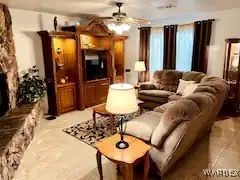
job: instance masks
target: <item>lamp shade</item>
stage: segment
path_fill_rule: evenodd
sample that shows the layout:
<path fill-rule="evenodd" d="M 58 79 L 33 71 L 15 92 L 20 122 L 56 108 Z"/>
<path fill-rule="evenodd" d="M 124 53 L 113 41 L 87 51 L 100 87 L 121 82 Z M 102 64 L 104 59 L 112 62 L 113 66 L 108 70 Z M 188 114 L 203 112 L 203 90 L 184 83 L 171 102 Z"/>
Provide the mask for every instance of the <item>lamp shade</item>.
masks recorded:
<path fill-rule="evenodd" d="M 143 71 L 146 71 L 145 62 L 143 61 L 137 61 L 135 62 L 134 71 L 140 72 Z"/>
<path fill-rule="evenodd" d="M 133 86 L 129 84 L 114 84 L 110 86 L 107 99 L 106 106 L 106 110 L 111 113 L 114 114 L 119 114 L 119 115 L 123 114 L 127 114 L 135 112 L 138 110 L 138 106 L 137 101 L 136 94 Z"/>

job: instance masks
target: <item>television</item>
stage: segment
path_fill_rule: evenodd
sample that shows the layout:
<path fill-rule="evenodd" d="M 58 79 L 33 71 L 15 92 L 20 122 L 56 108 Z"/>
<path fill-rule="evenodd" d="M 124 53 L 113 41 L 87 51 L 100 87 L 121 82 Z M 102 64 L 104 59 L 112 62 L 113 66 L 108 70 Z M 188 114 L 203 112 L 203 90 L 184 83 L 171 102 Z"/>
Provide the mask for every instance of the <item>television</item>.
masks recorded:
<path fill-rule="evenodd" d="M 91 52 L 90 54 L 86 53 L 85 54 L 84 58 L 85 60 L 85 64 L 86 80 L 88 81 L 93 80 L 106 78 L 107 76 L 107 60 L 102 52 L 101 53 L 95 52 L 96 53 Z"/>

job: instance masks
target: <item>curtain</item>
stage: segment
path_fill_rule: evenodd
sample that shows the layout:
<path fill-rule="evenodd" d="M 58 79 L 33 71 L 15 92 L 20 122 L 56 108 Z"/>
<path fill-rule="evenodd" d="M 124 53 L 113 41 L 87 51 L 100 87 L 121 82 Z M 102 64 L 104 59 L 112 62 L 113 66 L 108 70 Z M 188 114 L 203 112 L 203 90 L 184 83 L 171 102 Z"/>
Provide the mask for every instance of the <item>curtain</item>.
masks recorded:
<path fill-rule="evenodd" d="M 176 59 L 176 70 L 183 71 L 190 71 L 192 66 L 192 61 L 193 47 L 194 29 L 194 25 L 192 24 L 188 24 L 190 25 L 186 25 L 178 26 L 177 32 L 177 36 Z"/>
<path fill-rule="evenodd" d="M 170 25 L 168 26 L 164 26 L 164 55 L 163 68 L 166 69 L 175 69 L 176 65 L 176 41 L 177 29 L 177 25 Z"/>
<path fill-rule="evenodd" d="M 140 30 L 140 43 L 139 56 L 139 60 L 141 60 L 145 62 L 146 70 L 145 72 L 141 72 L 138 81 L 140 82 L 144 82 L 149 81 L 149 67 L 150 49 L 150 41 L 151 27 L 142 27 L 138 29 Z"/>
<path fill-rule="evenodd" d="M 150 43 L 150 64 L 149 62 L 150 70 L 150 77 L 152 77 L 153 73 L 157 70 L 163 69 L 163 35 L 163 28 L 156 28 L 151 30 Z"/>
<path fill-rule="evenodd" d="M 207 71 L 207 66 L 208 62 L 207 55 L 207 46 L 210 44 L 212 27 L 212 22 L 215 20 L 203 20 L 205 21 L 200 21 L 194 22 L 194 42 L 193 49 L 192 66 L 192 70 L 206 73 Z"/>

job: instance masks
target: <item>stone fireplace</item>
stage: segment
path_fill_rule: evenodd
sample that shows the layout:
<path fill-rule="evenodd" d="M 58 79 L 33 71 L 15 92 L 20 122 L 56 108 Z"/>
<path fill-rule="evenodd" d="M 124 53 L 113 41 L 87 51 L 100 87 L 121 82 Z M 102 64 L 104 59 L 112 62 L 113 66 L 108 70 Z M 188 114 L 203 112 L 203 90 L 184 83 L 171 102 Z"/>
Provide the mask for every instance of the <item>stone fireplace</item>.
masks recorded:
<path fill-rule="evenodd" d="M 14 109 L 16 106 L 16 94 L 18 86 L 18 72 L 16 59 L 15 54 L 15 50 L 12 31 L 12 23 L 10 13 L 7 6 L 3 4 L 0 4 L 0 71 L 3 76 L 5 76 L 6 82 L 6 90 L 8 101 L 8 105 L 9 109 Z"/>
<path fill-rule="evenodd" d="M 39 121 L 41 113 L 41 107 L 39 102 L 31 104 L 17 106 L 17 91 L 19 82 L 18 79 L 18 72 L 17 63 L 15 55 L 15 50 L 13 38 L 11 17 L 7 6 L 0 3 L 0 180 L 11 180 L 14 176 L 15 172 L 19 165 L 22 157 L 25 151 L 34 135 L 34 129 Z"/>

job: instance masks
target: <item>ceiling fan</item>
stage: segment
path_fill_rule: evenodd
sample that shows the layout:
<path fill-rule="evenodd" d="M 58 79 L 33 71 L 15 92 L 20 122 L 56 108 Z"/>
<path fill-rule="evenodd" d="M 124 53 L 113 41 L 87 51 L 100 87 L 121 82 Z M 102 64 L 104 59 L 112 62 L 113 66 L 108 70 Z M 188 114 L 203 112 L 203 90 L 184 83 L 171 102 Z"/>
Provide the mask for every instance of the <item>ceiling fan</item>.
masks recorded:
<path fill-rule="evenodd" d="M 111 31 L 115 31 L 117 34 L 121 34 L 125 31 L 128 31 L 132 25 L 136 24 L 137 25 L 144 25 L 152 23 L 148 20 L 137 18 L 128 17 L 127 14 L 127 13 L 121 11 L 121 8 L 123 4 L 122 2 L 117 2 L 115 3 L 118 8 L 118 10 L 117 12 L 113 12 L 111 17 L 95 17 L 99 20 L 107 21 L 106 22 L 106 23 L 108 27 Z"/>

